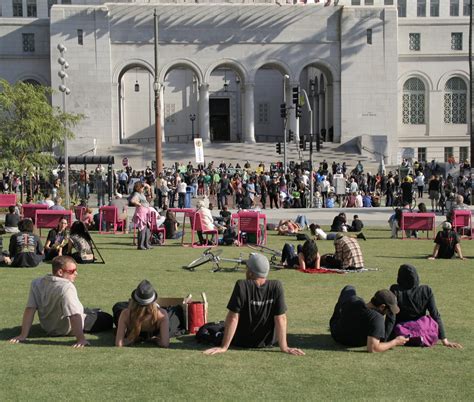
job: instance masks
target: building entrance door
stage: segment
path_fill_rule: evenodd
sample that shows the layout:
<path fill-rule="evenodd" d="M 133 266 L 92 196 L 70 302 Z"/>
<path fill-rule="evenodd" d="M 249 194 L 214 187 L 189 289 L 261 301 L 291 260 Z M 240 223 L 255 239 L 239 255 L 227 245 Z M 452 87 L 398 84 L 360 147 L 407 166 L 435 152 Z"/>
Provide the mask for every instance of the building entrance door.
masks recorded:
<path fill-rule="evenodd" d="M 211 141 L 230 141 L 230 103 L 228 98 L 211 98 L 209 101 L 210 124 Z"/>

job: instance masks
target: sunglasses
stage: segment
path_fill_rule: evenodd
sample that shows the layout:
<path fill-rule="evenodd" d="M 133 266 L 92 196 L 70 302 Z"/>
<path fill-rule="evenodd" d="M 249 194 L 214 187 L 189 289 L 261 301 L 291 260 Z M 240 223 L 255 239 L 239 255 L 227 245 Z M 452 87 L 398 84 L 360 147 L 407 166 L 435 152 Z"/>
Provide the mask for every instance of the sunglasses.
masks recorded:
<path fill-rule="evenodd" d="M 77 272 L 77 268 L 76 268 L 69 270 L 63 269 L 63 272 L 70 274 L 73 274 Z"/>

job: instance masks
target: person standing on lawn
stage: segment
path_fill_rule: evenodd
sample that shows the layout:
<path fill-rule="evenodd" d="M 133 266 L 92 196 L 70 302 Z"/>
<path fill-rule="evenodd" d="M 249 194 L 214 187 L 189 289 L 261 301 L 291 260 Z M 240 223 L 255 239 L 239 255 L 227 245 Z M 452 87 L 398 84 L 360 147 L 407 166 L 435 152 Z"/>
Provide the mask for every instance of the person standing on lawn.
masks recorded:
<path fill-rule="evenodd" d="M 33 280 L 27 304 L 23 316 L 21 334 L 11 339 L 9 343 L 17 343 L 24 342 L 27 338 L 37 310 L 41 326 L 49 336 L 66 336 L 73 335 L 77 338 L 73 346 L 75 348 L 81 348 L 89 344 L 85 337 L 84 332 L 93 333 L 113 329 L 113 316 L 101 311 L 85 311 L 78 297 L 74 282 L 77 276 L 77 267 L 75 262 L 70 256 L 58 256 L 52 260 L 52 274 Z"/>
<path fill-rule="evenodd" d="M 231 345 L 248 348 L 258 348 L 270 346 L 277 342 L 282 352 L 294 355 L 305 355 L 303 351 L 297 348 L 290 348 L 287 344 L 287 326 L 286 307 L 283 289 L 281 282 L 276 280 L 267 280 L 270 267 L 268 259 L 260 254 L 252 253 L 247 262 L 246 280 L 237 280 L 232 295 L 227 306 L 229 311 L 226 318 L 224 334 L 221 346 L 208 349 L 203 353 L 210 355 L 226 352 Z"/>
<path fill-rule="evenodd" d="M 385 336 L 385 321 L 384 316 L 390 312 L 395 315 L 400 311 L 395 294 L 386 289 L 377 291 L 368 304 L 361 298 L 356 295 L 356 291 L 353 286 L 347 285 L 342 290 L 330 321 L 330 329 L 331 335 L 335 341 L 344 345 L 352 347 L 358 347 L 366 345 L 368 353 L 383 352 L 397 346 L 404 345 L 409 339 L 402 336 L 399 336 L 389 342 L 384 342 Z"/>

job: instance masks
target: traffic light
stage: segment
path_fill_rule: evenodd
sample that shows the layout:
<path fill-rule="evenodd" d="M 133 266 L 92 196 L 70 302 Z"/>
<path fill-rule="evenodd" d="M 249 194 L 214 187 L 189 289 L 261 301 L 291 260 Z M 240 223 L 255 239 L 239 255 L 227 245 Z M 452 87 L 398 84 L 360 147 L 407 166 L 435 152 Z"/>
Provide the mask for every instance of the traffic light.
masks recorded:
<path fill-rule="evenodd" d="M 302 109 L 300 105 L 298 104 L 296 104 L 295 108 L 295 112 L 296 118 L 300 118 L 302 115 Z"/>
<path fill-rule="evenodd" d="M 292 88 L 292 98 L 293 104 L 298 105 L 299 103 L 299 86 Z"/>
<path fill-rule="evenodd" d="M 282 104 L 280 104 L 280 114 L 282 118 L 286 118 L 286 104 L 284 103 Z"/>
<path fill-rule="evenodd" d="M 302 135 L 301 134 L 300 139 L 299 145 L 300 149 L 305 151 L 306 149 L 306 142 L 305 137 L 306 136 Z"/>
<path fill-rule="evenodd" d="M 294 132 L 291 130 L 289 130 L 288 133 L 288 142 L 293 142 L 294 140 Z"/>
<path fill-rule="evenodd" d="M 281 152 L 281 143 L 279 142 L 277 143 L 276 144 L 276 150 L 277 154 L 279 154 L 280 156 Z"/>

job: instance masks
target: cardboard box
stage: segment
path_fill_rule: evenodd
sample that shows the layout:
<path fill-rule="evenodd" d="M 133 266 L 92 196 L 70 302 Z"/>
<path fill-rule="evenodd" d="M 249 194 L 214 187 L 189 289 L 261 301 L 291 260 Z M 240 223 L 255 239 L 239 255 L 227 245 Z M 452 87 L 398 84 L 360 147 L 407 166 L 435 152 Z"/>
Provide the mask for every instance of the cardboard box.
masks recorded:
<path fill-rule="evenodd" d="M 185 321 L 185 325 L 187 333 L 195 333 L 194 329 L 190 328 L 189 315 L 189 305 L 194 302 L 191 293 L 187 297 L 159 297 L 157 301 L 160 306 L 165 308 L 171 306 L 182 305 Z M 204 305 L 204 323 L 208 323 L 208 304 L 206 295 L 203 291 L 201 294 L 202 301 L 201 301 Z"/>

